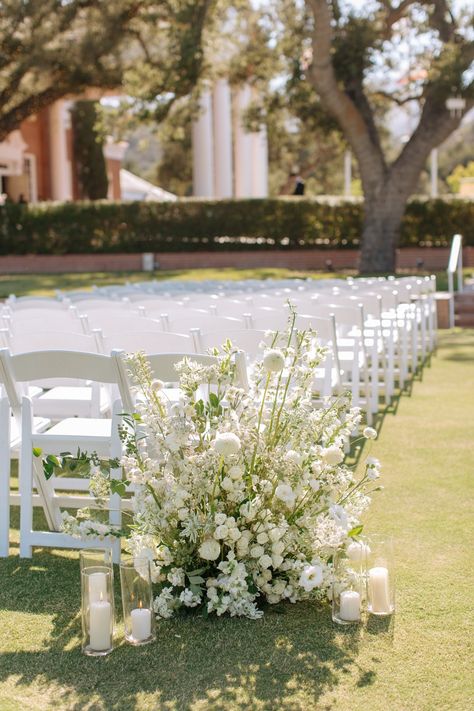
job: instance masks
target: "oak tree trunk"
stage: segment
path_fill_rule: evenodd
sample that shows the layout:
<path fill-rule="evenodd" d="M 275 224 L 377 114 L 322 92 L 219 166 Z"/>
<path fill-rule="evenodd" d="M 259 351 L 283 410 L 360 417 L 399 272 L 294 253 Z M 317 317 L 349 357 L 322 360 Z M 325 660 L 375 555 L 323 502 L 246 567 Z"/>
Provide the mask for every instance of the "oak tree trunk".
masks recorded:
<path fill-rule="evenodd" d="M 401 224 L 406 204 L 406 198 L 398 196 L 398 199 L 393 197 L 393 192 L 389 190 L 380 190 L 377 196 L 366 197 L 364 208 L 364 222 L 363 226 L 361 254 L 359 269 L 360 273 L 368 274 L 375 273 L 395 272 L 396 264 L 396 249 L 398 244 Z"/>

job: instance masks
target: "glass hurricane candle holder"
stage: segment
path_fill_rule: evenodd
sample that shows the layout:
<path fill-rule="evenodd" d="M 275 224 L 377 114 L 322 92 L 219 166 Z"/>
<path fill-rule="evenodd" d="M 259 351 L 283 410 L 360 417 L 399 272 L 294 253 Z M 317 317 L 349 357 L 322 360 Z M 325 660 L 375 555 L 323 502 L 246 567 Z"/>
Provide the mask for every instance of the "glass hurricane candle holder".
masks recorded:
<path fill-rule="evenodd" d="M 361 614 L 365 588 L 364 581 L 364 574 L 359 557 L 355 560 L 349 556 L 347 551 L 345 550 L 335 554 L 333 564 L 333 569 L 334 573 L 332 591 L 332 617 L 333 621 L 341 625 L 345 625 L 359 623 L 361 619 Z"/>
<path fill-rule="evenodd" d="M 379 616 L 389 616 L 395 611 L 395 588 L 393 554 L 393 539 L 374 535 L 367 539 L 366 574 L 368 613 Z"/>
<path fill-rule="evenodd" d="M 110 653 L 113 648 L 114 609 L 113 586 L 113 578 L 111 569 L 104 566 L 88 566 L 81 571 L 82 615 L 82 651 L 88 656 L 104 656 Z"/>
<path fill-rule="evenodd" d="M 125 634 L 125 638 L 130 644 L 138 646 L 150 643 L 156 639 L 152 589 L 150 565 L 150 560 L 143 558 L 135 558 L 120 563 L 120 575 Z"/>
<path fill-rule="evenodd" d="M 105 548 L 89 548 L 80 550 L 80 567 L 81 571 L 90 567 L 102 567 L 109 568 L 113 573 L 113 568 L 112 553 L 111 549 Z"/>

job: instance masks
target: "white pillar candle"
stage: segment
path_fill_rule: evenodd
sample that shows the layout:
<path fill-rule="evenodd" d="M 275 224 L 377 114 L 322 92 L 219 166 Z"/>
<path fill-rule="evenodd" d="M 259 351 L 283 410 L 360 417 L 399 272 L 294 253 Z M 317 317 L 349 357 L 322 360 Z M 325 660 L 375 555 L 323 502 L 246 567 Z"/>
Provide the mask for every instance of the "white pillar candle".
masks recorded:
<path fill-rule="evenodd" d="M 388 569 L 384 567 L 374 567 L 369 570 L 369 578 L 368 583 L 370 608 L 371 612 L 378 614 L 390 614 L 392 611 L 390 602 L 389 581 L 389 576 Z"/>
<path fill-rule="evenodd" d="M 360 620 L 361 610 L 361 598 L 359 593 L 355 591 L 343 591 L 340 596 L 340 608 L 339 615 L 341 620 L 350 621 L 356 621 Z"/>
<path fill-rule="evenodd" d="M 89 599 L 90 603 L 97 602 L 101 600 L 107 600 L 107 577 L 105 573 L 101 572 L 95 572 L 97 573 L 92 573 L 88 576 L 89 590 Z"/>
<path fill-rule="evenodd" d="M 151 636 L 151 611 L 140 607 L 131 611 L 131 615 L 132 637 L 137 641 L 142 641 Z"/>
<path fill-rule="evenodd" d="M 104 651 L 110 649 L 111 645 L 111 607 L 110 603 L 104 600 L 100 600 L 90 605 L 90 648 L 96 651 Z"/>

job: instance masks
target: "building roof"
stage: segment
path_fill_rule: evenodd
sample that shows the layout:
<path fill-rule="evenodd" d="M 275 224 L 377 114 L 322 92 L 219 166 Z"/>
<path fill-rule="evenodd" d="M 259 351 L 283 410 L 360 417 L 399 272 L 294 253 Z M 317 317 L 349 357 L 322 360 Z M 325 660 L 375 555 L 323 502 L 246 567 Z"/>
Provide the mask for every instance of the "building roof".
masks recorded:
<path fill-rule="evenodd" d="M 120 180 L 122 200 L 127 201 L 143 200 L 144 201 L 173 201 L 177 200 L 177 196 L 145 180 L 125 169 L 120 169 Z"/>

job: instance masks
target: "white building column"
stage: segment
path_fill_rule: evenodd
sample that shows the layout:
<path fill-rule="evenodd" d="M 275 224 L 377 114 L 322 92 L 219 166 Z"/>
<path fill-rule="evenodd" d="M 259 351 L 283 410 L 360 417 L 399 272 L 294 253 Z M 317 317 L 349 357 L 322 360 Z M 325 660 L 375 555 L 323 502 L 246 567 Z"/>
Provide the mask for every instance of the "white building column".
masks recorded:
<path fill-rule="evenodd" d="M 66 201 L 73 199 L 72 182 L 72 167 L 68 154 L 67 135 L 66 131 L 70 126 L 69 104 L 63 100 L 58 100 L 50 107 L 49 114 L 49 122 L 51 169 L 51 185 L 52 199 L 59 201 Z"/>
<path fill-rule="evenodd" d="M 235 196 L 239 198 L 253 197 L 253 134 L 246 131 L 244 119 L 246 111 L 251 103 L 252 97 L 250 85 L 245 85 L 236 91 L 234 102 L 235 113 L 234 117 L 235 121 L 234 161 L 235 165 Z"/>
<path fill-rule="evenodd" d="M 268 145 L 266 128 L 264 125 L 259 132 L 252 134 L 253 148 L 253 152 L 252 161 L 253 165 L 252 188 L 252 196 L 258 198 L 268 197 Z"/>
<path fill-rule="evenodd" d="M 252 133 L 252 140 L 253 144 L 252 149 L 252 197 L 259 198 L 263 198 L 268 197 L 268 141 L 266 125 L 262 124 L 259 131 Z M 258 98 L 258 93 L 254 88 L 252 91 L 252 98 L 255 102 Z"/>
<path fill-rule="evenodd" d="M 194 196 L 199 197 L 214 198 L 214 161 L 213 138 L 212 101 L 211 91 L 206 91 L 202 93 L 200 100 L 200 114 L 197 119 L 193 122 L 192 131 L 193 163 L 193 192 Z"/>
<path fill-rule="evenodd" d="M 232 114 L 231 91 L 226 79 L 218 79 L 215 85 L 213 93 L 214 145 L 214 194 L 216 198 L 231 198 L 233 194 L 232 124 Z"/>
<path fill-rule="evenodd" d="M 433 200 L 438 197 L 438 149 L 434 148 L 431 152 L 430 159 L 430 196 Z"/>
<path fill-rule="evenodd" d="M 350 150 L 346 150 L 344 154 L 344 197 L 351 197 L 352 187 L 352 154 Z"/>

